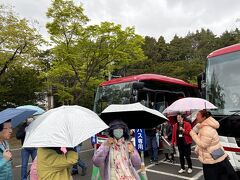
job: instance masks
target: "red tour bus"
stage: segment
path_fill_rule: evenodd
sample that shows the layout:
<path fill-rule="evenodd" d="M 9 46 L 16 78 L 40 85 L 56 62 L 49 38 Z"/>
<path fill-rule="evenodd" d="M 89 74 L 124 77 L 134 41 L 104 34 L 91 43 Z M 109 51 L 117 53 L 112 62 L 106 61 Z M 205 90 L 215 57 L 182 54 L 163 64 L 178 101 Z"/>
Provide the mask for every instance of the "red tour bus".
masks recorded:
<path fill-rule="evenodd" d="M 236 44 L 231 46 L 220 49 L 213 52 L 208 55 L 205 73 L 199 76 L 198 83 L 202 90 L 203 96 L 218 107 L 218 109 L 211 111 L 215 119 L 219 120 L 220 123 L 220 127 L 218 131 L 219 135 L 221 135 L 220 139 L 226 151 L 229 155 L 230 161 L 234 168 L 238 171 L 240 170 L 240 114 L 240 50 L 240 44 Z"/>
<path fill-rule="evenodd" d="M 148 107 L 153 108 L 161 112 L 168 106 L 173 102 L 178 99 L 184 97 L 199 97 L 200 95 L 197 86 L 188 83 L 182 80 L 161 75 L 153 74 L 140 74 L 126 77 L 118 78 L 103 82 L 99 86 L 96 93 L 94 104 L 94 111 L 99 114 L 110 104 L 128 104 L 137 102 L 141 102 L 143 104 Z M 100 143 L 106 139 L 103 131 L 101 136 L 101 134 L 96 135 L 99 143 Z"/>

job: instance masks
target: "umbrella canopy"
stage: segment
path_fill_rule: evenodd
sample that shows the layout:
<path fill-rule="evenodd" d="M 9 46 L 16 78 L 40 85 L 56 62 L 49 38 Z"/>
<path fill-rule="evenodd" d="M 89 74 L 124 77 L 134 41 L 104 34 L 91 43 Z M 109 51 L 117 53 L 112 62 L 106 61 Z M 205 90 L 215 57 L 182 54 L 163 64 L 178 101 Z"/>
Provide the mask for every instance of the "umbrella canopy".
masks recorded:
<path fill-rule="evenodd" d="M 40 115 L 44 113 L 45 111 L 45 110 L 37 106 L 31 105 L 22 105 L 24 106 L 20 106 L 15 109 L 24 109 L 35 110 L 36 112 L 32 115 L 36 116 L 34 115 Z"/>
<path fill-rule="evenodd" d="M 163 111 L 163 114 L 175 115 L 179 112 L 191 112 L 204 109 L 217 109 L 217 107 L 208 101 L 204 99 L 200 98 L 196 98 L 188 97 L 187 98 L 183 98 L 178 100 L 174 102 L 168 107 Z"/>
<path fill-rule="evenodd" d="M 99 117 L 99 116 L 92 111 L 86 108 L 79 106 L 60 106 L 62 107 L 52 109 L 41 115 L 34 121 L 30 124 L 26 130 L 26 135 L 23 147 L 74 147 L 92 136 L 108 127 Z"/>
<path fill-rule="evenodd" d="M 194 122 L 196 119 L 198 111 L 193 111 L 189 116 L 188 114 L 187 119 L 191 120 L 191 122 Z"/>
<path fill-rule="evenodd" d="M 146 107 L 140 103 L 135 103 L 133 104 L 122 104 L 124 105 L 113 104 L 109 106 L 101 113 L 100 117 L 108 124 L 113 120 L 116 119 L 120 119 L 125 122 L 128 126 L 128 127 L 132 129 L 135 128 L 152 128 L 168 120 L 165 116 L 158 111 L 150 108 Z"/>
<path fill-rule="evenodd" d="M 12 108 L 8 108 L 0 112 L 0 124 L 1 124 L 10 119 L 11 119 L 11 123 L 13 127 L 15 127 L 19 124 L 24 120 L 25 120 L 31 116 L 36 112 L 35 110 L 21 109 Z"/>

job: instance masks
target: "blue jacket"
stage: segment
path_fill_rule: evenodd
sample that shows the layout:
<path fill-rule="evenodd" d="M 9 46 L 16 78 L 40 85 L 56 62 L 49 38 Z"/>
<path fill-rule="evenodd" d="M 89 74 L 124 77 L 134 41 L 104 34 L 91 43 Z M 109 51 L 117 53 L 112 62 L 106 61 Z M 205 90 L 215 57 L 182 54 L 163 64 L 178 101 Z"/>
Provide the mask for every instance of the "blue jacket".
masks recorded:
<path fill-rule="evenodd" d="M 8 148 L 9 148 L 8 143 L 5 141 L 3 141 L 3 144 L 0 144 L 0 180 L 11 180 L 13 179 L 12 170 L 12 165 L 11 161 L 8 161 L 3 158 L 3 153 L 7 147 Z"/>

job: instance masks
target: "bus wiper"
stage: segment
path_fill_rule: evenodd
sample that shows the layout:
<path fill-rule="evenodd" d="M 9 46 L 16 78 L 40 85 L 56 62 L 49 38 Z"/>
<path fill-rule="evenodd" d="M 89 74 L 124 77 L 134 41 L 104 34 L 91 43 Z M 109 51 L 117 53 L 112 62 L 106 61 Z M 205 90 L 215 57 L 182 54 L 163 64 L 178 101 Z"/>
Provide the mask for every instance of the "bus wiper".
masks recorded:
<path fill-rule="evenodd" d="M 239 115 L 240 111 L 240 110 L 233 110 L 228 112 L 234 112 L 234 113 L 219 120 L 218 122 L 220 123 L 224 120 L 230 117 L 237 115 Z"/>

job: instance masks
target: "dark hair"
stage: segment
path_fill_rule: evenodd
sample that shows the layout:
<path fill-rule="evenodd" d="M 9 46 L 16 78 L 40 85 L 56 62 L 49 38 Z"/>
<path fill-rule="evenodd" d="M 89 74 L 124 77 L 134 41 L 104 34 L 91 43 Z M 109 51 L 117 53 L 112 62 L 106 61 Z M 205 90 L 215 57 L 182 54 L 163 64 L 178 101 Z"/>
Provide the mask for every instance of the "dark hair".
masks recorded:
<path fill-rule="evenodd" d="M 202 116 L 203 117 L 207 118 L 211 116 L 212 116 L 211 112 L 210 112 L 205 109 L 201 110 L 199 112 Z"/>
<path fill-rule="evenodd" d="M 132 133 L 130 136 L 134 137 L 135 136 L 135 132 L 134 129 L 132 129 L 129 131 L 129 135 L 131 131 Z"/>
<path fill-rule="evenodd" d="M 179 113 L 176 114 L 180 116 L 185 120 L 186 120 L 186 116 L 183 114 L 179 112 Z"/>
<path fill-rule="evenodd" d="M 11 122 L 11 119 L 8 120 L 0 124 L 0 132 L 3 130 L 5 122 L 6 123 Z"/>
<path fill-rule="evenodd" d="M 113 132 L 114 129 L 122 128 L 123 130 L 123 136 L 125 140 L 129 140 L 130 138 L 130 132 L 128 126 L 121 120 L 113 120 L 109 125 L 109 136 L 113 138 L 114 137 Z"/>

